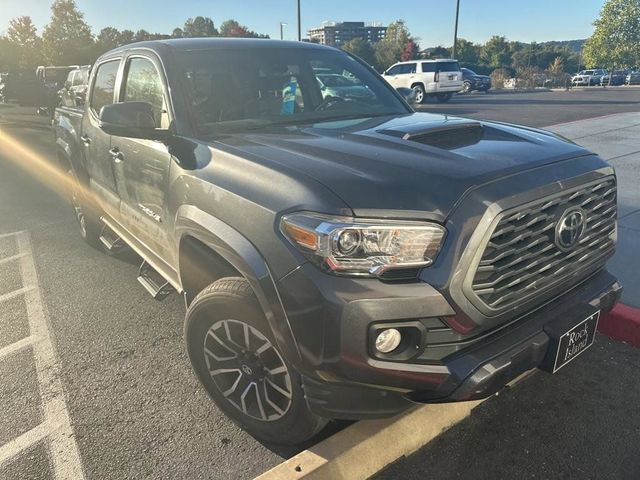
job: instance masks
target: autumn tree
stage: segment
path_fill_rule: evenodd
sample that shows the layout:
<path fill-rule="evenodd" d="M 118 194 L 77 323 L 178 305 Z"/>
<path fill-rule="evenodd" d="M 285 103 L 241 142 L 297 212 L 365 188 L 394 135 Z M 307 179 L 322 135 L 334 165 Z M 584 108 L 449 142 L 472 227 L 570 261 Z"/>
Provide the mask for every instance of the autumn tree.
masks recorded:
<path fill-rule="evenodd" d="M 632 67 L 640 64 L 640 0 L 607 0 L 601 10 L 599 18 L 594 22 L 595 30 L 593 34 L 587 41 L 584 47 L 583 57 L 586 64 L 593 67 L 600 66 L 607 66 Z"/>
<path fill-rule="evenodd" d="M 411 54 L 411 58 L 415 58 L 419 49 L 417 42 L 411 35 L 404 20 L 398 20 L 389 24 L 386 33 L 385 38 L 375 44 L 375 49 L 376 67 L 381 70 L 384 70 L 394 63 L 400 60 L 404 53 L 409 57 L 407 47 L 410 41 L 412 43 L 410 48 Z"/>
<path fill-rule="evenodd" d="M 43 34 L 43 47 L 45 58 L 49 64 L 54 65 L 87 64 L 92 60 L 93 40 L 90 28 L 84 20 L 84 15 L 78 10 L 74 0 L 54 0 L 51 7 L 52 15 L 50 23 L 46 25 Z"/>
<path fill-rule="evenodd" d="M 250 30 L 245 26 L 240 24 L 236 20 L 230 19 L 223 22 L 220 26 L 220 37 L 239 37 L 262 38 L 268 38 L 268 35 L 262 35 Z"/>

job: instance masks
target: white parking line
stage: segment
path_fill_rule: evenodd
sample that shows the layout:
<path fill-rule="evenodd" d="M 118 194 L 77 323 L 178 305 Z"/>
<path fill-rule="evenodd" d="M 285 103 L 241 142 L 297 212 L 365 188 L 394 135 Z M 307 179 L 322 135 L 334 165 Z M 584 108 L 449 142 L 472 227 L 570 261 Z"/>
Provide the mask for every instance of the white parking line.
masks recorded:
<path fill-rule="evenodd" d="M 58 427 L 50 431 L 48 436 L 51 456 L 53 461 L 55 477 L 61 480 L 79 480 L 84 478 L 80 454 L 75 439 L 68 410 L 66 406 L 64 393 L 61 382 L 59 365 L 51 338 L 38 286 L 38 280 L 28 232 L 22 232 L 17 235 L 18 247 L 19 252 L 27 254 L 20 259 L 24 287 L 32 287 L 25 292 L 25 300 L 31 335 L 41 340 L 34 344 L 33 348 L 40 392 L 43 408 L 45 424 Z"/>
<path fill-rule="evenodd" d="M 32 285 L 28 287 L 23 287 L 17 290 L 1 295 L 0 296 L 0 303 L 4 302 L 19 296 L 25 294 L 31 290 L 33 290 L 33 289 Z"/>
<path fill-rule="evenodd" d="M 48 435 L 50 428 L 45 422 L 39 425 L 0 447 L 0 466 L 14 457 L 26 449 L 40 441 Z"/>
<path fill-rule="evenodd" d="M 12 344 L 0 349 L 0 359 L 22 349 L 32 345 L 36 341 L 36 337 L 30 336 L 22 339 Z"/>
<path fill-rule="evenodd" d="M 0 260 L 0 265 L 14 261 L 24 256 L 25 255 L 24 253 L 20 253 L 12 256 L 1 259 Z"/>

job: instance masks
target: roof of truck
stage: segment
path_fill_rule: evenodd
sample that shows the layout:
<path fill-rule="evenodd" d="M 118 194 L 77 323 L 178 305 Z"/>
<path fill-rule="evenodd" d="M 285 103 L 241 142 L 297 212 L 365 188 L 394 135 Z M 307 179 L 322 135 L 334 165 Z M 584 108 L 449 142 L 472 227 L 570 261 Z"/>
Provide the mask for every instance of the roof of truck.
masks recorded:
<path fill-rule="evenodd" d="M 214 37 L 212 38 L 187 38 L 177 39 L 155 40 L 146 41 L 129 44 L 110 51 L 109 53 L 119 52 L 137 48 L 145 48 L 158 51 L 167 49 L 184 51 L 203 50 L 221 48 L 284 48 L 329 49 L 335 50 L 334 48 L 309 42 L 287 41 L 270 39 L 252 38 L 224 38 Z"/>

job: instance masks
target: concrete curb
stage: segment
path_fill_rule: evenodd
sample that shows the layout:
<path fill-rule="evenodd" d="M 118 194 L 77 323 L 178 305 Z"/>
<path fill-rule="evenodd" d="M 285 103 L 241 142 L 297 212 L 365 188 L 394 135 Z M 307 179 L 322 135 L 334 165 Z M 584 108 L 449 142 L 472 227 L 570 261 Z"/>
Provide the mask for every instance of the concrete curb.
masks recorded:
<path fill-rule="evenodd" d="M 360 479 L 365 480 L 399 458 L 411 454 L 449 428 L 469 416 L 471 412 L 481 401 L 447 404 L 431 404 L 420 406 L 391 419 L 363 421 L 357 423 L 280 464 L 256 478 L 256 480 L 343 479 L 356 480 Z"/>
<path fill-rule="evenodd" d="M 614 309 L 601 319 L 598 328 L 600 332 L 616 340 L 625 342 L 635 346 L 640 347 L 640 309 L 621 304 L 617 304 Z"/>

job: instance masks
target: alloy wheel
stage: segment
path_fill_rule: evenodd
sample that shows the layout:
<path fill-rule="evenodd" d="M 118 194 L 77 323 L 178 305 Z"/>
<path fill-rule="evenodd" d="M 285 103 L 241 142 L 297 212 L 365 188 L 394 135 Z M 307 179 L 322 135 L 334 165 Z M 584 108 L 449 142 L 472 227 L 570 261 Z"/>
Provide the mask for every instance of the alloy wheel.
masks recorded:
<path fill-rule="evenodd" d="M 218 321 L 209 328 L 204 337 L 204 355 L 209 374 L 218 389 L 229 403 L 246 415 L 260 421 L 273 421 L 282 418 L 291 407 L 293 392 L 290 373 L 280 354 L 269 340 L 258 330 L 246 323 L 238 320 L 227 319 Z"/>

